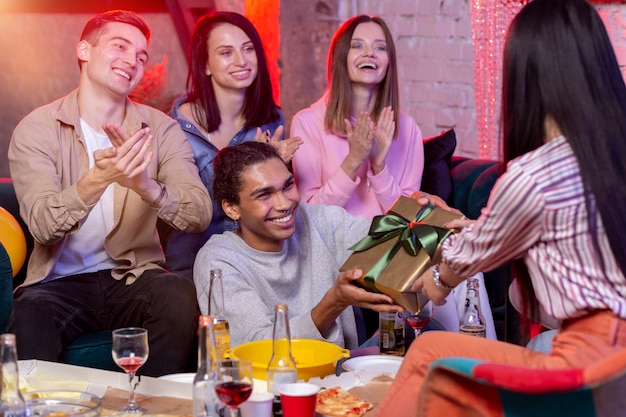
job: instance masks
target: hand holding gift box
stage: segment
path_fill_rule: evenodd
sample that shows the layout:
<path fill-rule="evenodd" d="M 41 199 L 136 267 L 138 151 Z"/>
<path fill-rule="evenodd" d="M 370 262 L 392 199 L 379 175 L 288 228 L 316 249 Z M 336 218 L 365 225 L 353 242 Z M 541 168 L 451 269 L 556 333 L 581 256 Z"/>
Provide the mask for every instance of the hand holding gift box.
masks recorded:
<path fill-rule="evenodd" d="M 350 248 L 354 252 L 339 270 L 360 269 L 364 271 L 363 277 L 357 280 L 357 284 L 370 291 L 383 293 L 393 298 L 395 303 L 414 313 L 418 312 L 426 301 L 425 297 L 412 291 L 411 287 L 415 280 L 429 268 L 441 260 L 441 244 L 453 231 L 442 226 L 451 220 L 463 218 L 463 215 L 430 205 L 420 205 L 415 199 L 400 196 L 386 215 L 377 216 L 373 219 L 369 234 Z"/>

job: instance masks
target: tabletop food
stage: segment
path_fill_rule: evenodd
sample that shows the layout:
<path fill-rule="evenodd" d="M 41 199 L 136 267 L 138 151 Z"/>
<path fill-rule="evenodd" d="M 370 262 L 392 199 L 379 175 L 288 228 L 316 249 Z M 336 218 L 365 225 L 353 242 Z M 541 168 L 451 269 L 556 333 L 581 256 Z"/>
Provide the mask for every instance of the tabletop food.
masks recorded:
<path fill-rule="evenodd" d="M 330 388 L 324 389 L 318 393 L 317 398 L 316 412 L 325 416 L 332 417 L 361 417 L 368 411 L 373 408 L 373 404 L 363 400 L 338 386 Z"/>

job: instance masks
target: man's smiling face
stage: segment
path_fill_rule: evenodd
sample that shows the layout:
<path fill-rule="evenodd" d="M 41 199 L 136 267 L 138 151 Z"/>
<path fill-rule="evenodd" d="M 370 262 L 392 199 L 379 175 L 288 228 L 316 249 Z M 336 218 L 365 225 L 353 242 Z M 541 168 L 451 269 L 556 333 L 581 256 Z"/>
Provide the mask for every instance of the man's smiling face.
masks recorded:
<path fill-rule="evenodd" d="M 109 22 L 103 26 L 102 31 L 92 44 L 85 40 L 81 41 L 77 49 L 78 57 L 83 63 L 83 71 L 87 71 L 87 78 L 92 87 L 104 90 L 116 95 L 124 97 L 130 93 L 142 79 L 148 58 L 148 46 L 146 38 L 139 29 L 129 24 L 118 22 Z"/>
<path fill-rule="evenodd" d="M 241 172 L 243 187 L 239 194 L 239 203 L 235 204 L 224 201 L 223 208 L 228 216 L 238 221 L 240 226 L 239 234 L 249 246 L 260 251 L 277 252 L 282 249 L 284 241 L 293 235 L 296 227 L 295 218 L 300 199 L 293 174 L 288 170 L 283 161 L 277 158 L 273 158 L 251 166 Z"/>

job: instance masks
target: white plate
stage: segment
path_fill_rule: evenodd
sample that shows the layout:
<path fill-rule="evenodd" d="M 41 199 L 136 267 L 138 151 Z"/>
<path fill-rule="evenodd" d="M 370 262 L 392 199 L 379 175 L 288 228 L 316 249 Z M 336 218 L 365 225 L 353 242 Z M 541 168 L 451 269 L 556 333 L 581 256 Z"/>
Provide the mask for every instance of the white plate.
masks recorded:
<path fill-rule="evenodd" d="M 398 370 L 402 362 L 403 357 L 379 355 L 366 355 L 348 359 L 342 363 L 342 367 L 347 371 L 384 371 L 394 373 Z"/>
<path fill-rule="evenodd" d="M 160 379 L 175 382 L 186 383 L 190 384 L 194 382 L 193 381 L 195 374 L 193 373 L 179 373 L 175 374 L 171 374 L 162 376 L 157 379 Z"/>

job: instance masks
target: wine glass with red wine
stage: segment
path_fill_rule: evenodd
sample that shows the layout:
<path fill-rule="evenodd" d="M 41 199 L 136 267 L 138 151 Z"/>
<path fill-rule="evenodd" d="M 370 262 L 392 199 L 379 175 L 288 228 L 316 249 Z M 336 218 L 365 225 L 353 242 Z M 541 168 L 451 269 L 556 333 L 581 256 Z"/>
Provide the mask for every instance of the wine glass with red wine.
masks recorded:
<path fill-rule="evenodd" d="M 231 417 L 237 417 L 240 404 L 247 400 L 251 395 L 253 388 L 253 369 L 252 362 L 248 360 L 238 359 L 226 359 L 224 360 L 219 360 L 216 365 L 216 381 L 215 390 L 218 397 L 230 410 Z"/>
<path fill-rule="evenodd" d="M 133 384 L 136 372 L 147 360 L 149 352 L 147 330 L 142 328 L 133 327 L 117 329 L 113 331 L 112 346 L 112 355 L 114 362 L 126 372 L 129 376 L 129 390 L 130 394 L 128 403 L 120 410 L 129 413 L 142 413 L 147 410 L 138 405 L 135 398 L 135 389 L 137 384 Z"/>
<path fill-rule="evenodd" d="M 419 312 L 415 314 L 409 311 L 405 311 L 402 316 L 406 323 L 414 330 L 415 338 L 417 338 L 421 333 L 423 328 L 431 321 L 433 313 L 433 302 L 427 302 L 420 310 Z"/>

